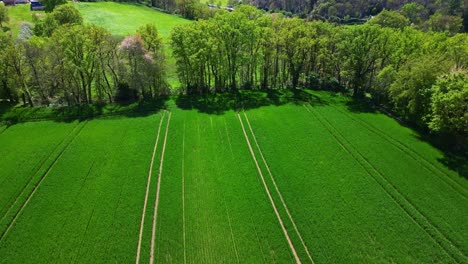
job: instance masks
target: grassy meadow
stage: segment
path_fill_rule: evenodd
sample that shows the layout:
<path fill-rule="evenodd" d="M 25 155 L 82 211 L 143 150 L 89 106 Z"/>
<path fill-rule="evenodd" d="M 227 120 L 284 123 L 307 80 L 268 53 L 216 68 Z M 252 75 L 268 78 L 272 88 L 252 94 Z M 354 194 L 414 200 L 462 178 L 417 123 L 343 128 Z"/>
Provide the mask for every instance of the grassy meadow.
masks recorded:
<path fill-rule="evenodd" d="M 418 134 L 379 112 L 359 111 L 351 107 L 347 99 L 320 92 L 305 91 L 307 101 L 265 100 L 270 96 L 261 93 L 254 103 L 244 104 L 245 110 L 234 111 L 216 105 L 226 103 L 221 100 L 204 105 L 196 102 L 167 101 L 166 110 L 133 117 L 123 116 L 66 122 L 43 121 L 22 123 L 0 129 L 0 178 L 3 190 L 0 197 L 1 214 L 0 263 L 103 262 L 174 263 L 382 263 L 466 263 L 468 246 L 466 217 L 468 210 L 466 204 L 468 189 L 466 177 L 445 166 L 443 154 L 419 138 Z"/>
<path fill-rule="evenodd" d="M 9 263 L 16 262 L 102 262 L 106 260 L 131 262 L 134 258 L 134 250 L 137 244 L 139 222 L 142 205 L 140 202 L 144 195 L 145 177 L 149 166 L 154 135 L 161 115 L 153 115 L 146 117 L 84 121 L 68 145 L 63 147 L 63 152 L 45 174 L 44 179 L 38 186 L 37 191 L 31 195 L 32 199 L 21 208 L 15 208 L 19 217 L 8 222 L 8 226 L 15 226 L 3 234 L 0 248 L 1 262 Z M 8 190 L 13 180 L 5 181 Z M 6 157 L 19 154 L 11 151 Z M 24 171 L 24 177 L 32 173 Z M 64 130 L 69 125 L 62 124 Z M 16 173 L 16 177 L 22 176 Z"/>
<path fill-rule="evenodd" d="M 132 4 L 111 2 L 99 2 L 95 3 L 87 2 L 78 2 L 73 5 L 80 11 L 83 16 L 85 23 L 92 23 L 103 27 L 107 29 L 113 34 L 123 36 L 134 34 L 139 27 L 146 24 L 154 24 L 163 38 L 168 38 L 173 27 L 180 24 L 191 23 L 191 21 L 174 15 L 164 13 L 145 6 Z"/>

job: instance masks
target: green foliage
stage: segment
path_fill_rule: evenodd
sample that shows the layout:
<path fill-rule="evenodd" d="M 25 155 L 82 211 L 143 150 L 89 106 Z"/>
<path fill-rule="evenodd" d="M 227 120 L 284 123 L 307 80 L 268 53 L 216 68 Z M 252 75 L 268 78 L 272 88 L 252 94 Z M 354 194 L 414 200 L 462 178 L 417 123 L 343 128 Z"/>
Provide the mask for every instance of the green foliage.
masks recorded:
<path fill-rule="evenodd" d="M 409 19 L 411 23 L 419 24 L 422 20 L 426 18 L 427 14 L 427 10 L 426 9 L 423 5 L 416 3 L 407 3 L 401 8 L 400 12 Z"/>
<path fill-rule="evenodd" d="M 137 29 L 137 35 L 138 33 L 141 37 L 145 45 L 146 50 L 150 52 L 154 53 L 158 51 L 162 48 L 162 38 L 159 36 L 158 31 L 155 25 L 153 24 L 147 24 Z"/>
<path fill-rule="evenodd" d="M 38 36 L 50 37 L 59 25 L 56 19 L 49 13 L 44 16 L 46 17 L 41 18 L 37 16 L 33 16 L 34 26 L 34 34 Z"/>
<path fill-rule="evenodd" d="M 83 22 L 83 18 L 78 9 L 73 6 L 74 5 L 68 4 L 66 5 L 62 5 L 55 9 L 52 15 L 59 25 L 72 24 L 82 24 Z"/>
<path fill-rule="evenodd" d="M 49 13 L 53 11 L 57 5 L 58 6 L 64 4 L 68 3 L 67 2 L 66 0 L 41 0 L 41 2 L 44 6 L 44 10 Z"/>
<path fill-rule="evenodd" d="M 3 24 L 9 22 L 8 10 L 4 3 L 2 1 L 0 4 L 0 27 L 2 27 L 1 29 L 3 30 Z"/>
<path fill-rule="evenodd" d="M 444 15 L 440 14 L 442 13 L 437 13 L 433 15 L 432 14 L 429 19 L 423 26 L 425 29 L 430 30 L 436 32 L 442 32 L 446 31 L 453 35 L 457 33 L 459 33 L 462 28 L 462 23 L 463 19 L 460 17 Z"/>
<path fill-rule="evenodd" d="M 457 135 L 462 141 L 457 143 L 463 143 L 463 137 L 468 135 L 468 72 L 465 70 L 456 70 L 450 74 L 439 77 L 432 87 L 432 93 L 431 108 L 432 112 L 431 119 L 429 123 L 430 128 L 435 131 Z"/>
<path fill-rule="evenodd" d="M 73 5 L 67 4 L 68 5 L 63 5 L 57 8 L 51 13 L 47 13 L 43 19 L 37 15 L 33 15 L 33 19 L 35 24 L 34 31 L 35 35 L 40 36 L 50 37 L 53 33 L 59 26 L 66 25 L 78 25 L 83 23 L 83 18 L 79 12 Z"/>
<path fill-rule="evenodd" d="M 343 34 L 343 40 L 340 44 L 343 60 L 344 58 L 343 66 L 344 74 L 353 90 L 353 95 L 357 97 L 363 96 L 366 90 L 370 87 L 371 77 L 379 66 L 382 68 L 388 63 L 392 52 L 392 47 L 394 39 L 391 29 L 385 28 L 375 25 L 365 25 L 361 26 L 355 26 L 347 27 Z"/>
<path fill-rule="evenodd" d="M 451 66 L 450 62 L 439 58 L 431 57 L 422 57 L 407 63 L 400 69 L 394 81 L 390 87 L 389 92 L 395 107 L 396 111 L 409 120 L 412 120 L 418 123 L 418 125 L 424 126 L 430 112 L 430 108 L 432 92 L 431 87 L 439 76 L 448 72 Z"/>
<path fill-rule="evenodd" d="M 404 16 L 395 11 L 393 11 L 383 10 L 383 11 L 369 21 L 370 24 L 377 24 L 383 27 L 387 27 L 399 29 L 403 29 L 409 25 L 409 19 L 404 17 Z"/>
<path fill-rule="evenodd" d="M 453 37 L 449 38 L 447 41 L 447 45 L 446 52 L 449 57 L 455 62 L 457 68 L 464 67 L 464 68 L 468 68 L 468 33 L 463 33 L 465 34 L 458 34 Z"/>

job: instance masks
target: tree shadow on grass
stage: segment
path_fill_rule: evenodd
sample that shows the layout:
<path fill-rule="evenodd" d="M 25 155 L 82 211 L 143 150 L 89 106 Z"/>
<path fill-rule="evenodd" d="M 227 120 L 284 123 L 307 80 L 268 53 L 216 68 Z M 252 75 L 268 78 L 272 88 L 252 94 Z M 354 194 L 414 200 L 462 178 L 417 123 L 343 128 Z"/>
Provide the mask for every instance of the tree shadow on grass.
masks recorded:
<path fill-rule="evenodd" d="M 72 106 L 56 107 L 22 107 L 6 102 L 0 102 L 0 122 L 9 126 L 19 123 L 37 121 L 47 121 L 64 122 L 68 123 L 78 121 L 90 120 L 96 118 L 111 118 L 134 117 L 142 117 L 154 114 L 166 108 L 166 102 L 169 97 L 162 97 L 157 99 L 135 102 L 129 102 L 109 104 L 88 104 Z"/>
<path fill-rule="evenodd" d="M 445 152 L 443 158 L 438 159 L 439 162 L 443 164 L 443 165 L 456 172 L 462 177 L 466 180 L 468 180 L 468 164 L 467 153 L 463 154 L 450 152 Z"/>
<path fill-rule="evenodd" d="M 456 172 L 465 179 L 468 179 L 468 150 L 465 143 L 460 146 L 460 142 L 455 142 L 454 138 L 446 135 L 441 135 L 431 134 L 428 129 L 422 128 L 411 122 L 398 117 L 398 115 L 382 107 L 374 105 L 369 98 L 356 98 L 348 97 L 346 101 L 340 101 L 346 106 L 348 111 L 356 113 L 376 113 L 374 114 L 382 113 L 397 121 L 401 125 L 414 131 L 417 140 L 428 143 L 435 148 L 439 150 L 443 153 L 443 157 L 436 160 L 448 169 Z M 333 102 L 333 95 L 324 99 L 330 102 Z"/>
<path fill-rule="evenodd" d="M 187 110 L 195 109 L 202 113 L 221 115 L 228 111 L 232 110 L 236 111 L 254 109 L 273 105 L 278 106 L 291 103 L 296 104 L 310 103 L 316 105 L 327 104 L 318 97 L 299 89 L 294 90 L 270 90 L 264 91 L 258 90 L 254 91 L 250 90 L 244 90 L 233 92 L 199 95 L 182 95 L 177 97 L 175 101 L 177 106 L 182 109 Z"/>
<path fill-rule="evenodd" d="M 344 104 L 347 106 L 348 111 L 355 113 L 378 113 L 377 109 L 376 108 L 372 103 L 370 100 L 364 98 L 360 99 L 356 98 L 353 98 Z"/>
<path fill-rule="evenodd" d="M 462 177 L 468 181 L 468 150 L 466 145 L 458 143 L 454 138 L 449 135 L 438 135 L 426 133 L 417 133 L 415 136 L 418 140 L 429 143 L 433 147 L 441 151 L 443 155 L 443 157 L 437 159 L 438 162 L 449 169 L 458 173 Z"/>

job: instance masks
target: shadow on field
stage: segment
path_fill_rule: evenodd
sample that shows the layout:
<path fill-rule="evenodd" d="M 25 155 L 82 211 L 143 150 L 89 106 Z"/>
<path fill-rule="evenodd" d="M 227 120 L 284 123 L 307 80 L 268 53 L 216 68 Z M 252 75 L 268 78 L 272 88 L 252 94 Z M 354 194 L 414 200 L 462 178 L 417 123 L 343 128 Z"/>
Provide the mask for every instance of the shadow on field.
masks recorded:
<path fill-rule="evenodd" d="M 266 106 L 274 105 L 277 106 L 288 104 L 290 103 L 295 104 L 309 103 L 315 105 L 327 104 L 318 97 L 303 90 L 297 89 L 295 90 L 279 90 L 257 91 L 243 90 L 230 93 L 222 93 L 199 95 L 182 95 L 177 97 L 175 101 L 177 106 L 182 109 L 187 110 L 195 109 L 202 113 L 221 115 L 230 110 L 236 111 L 254 109 Z"/>
<path fill-rule="evenodd" d="M 356 113 L 377 113 L 377 111 L 376 109 L 369 101 L 361 99 L 354 99 L 349 101 L 345 104 L 348 110 L 348 111 Z"/>
<path fill-rule="evenodd" d="M 444 158 L 438 159 L 438 161 L 450 169 L 457 172 L 460 176 L 467 180 L 468 180 L 468 160 L 467 158 L 468 154 L 466 153 L 464 154 L 454 153 L 446 152 L 448 153 L 444 153 Z"/>
<path fill-rule="evenodd" d="M 169 98 L 165 97 L 160 99 L 126 103 L 104 104 L 92 104 L 58 107 L 47 107 L 43 106 L 37 107 L 24 107 L 6 102 L 0 102 L 0 122 L 10 126 L 19 123 L 35 121 L 43 121 L 68 122 L 88 120 L 96 118 L 142 117 L 154 114 L 166 108 L 166 102 Z"/>
<path fill-rule="evenodd" d="M 446 167 L 453 171 L 457 172 L 463 178 L 468 180 L 468 150 L 466 146 L 466 138 L 465 143 L 458 141 L 449 135 L 439 135 L 419 133 L 415 137 L 419 140 L 428 143 L 434 147 L 440 150 L 443 154 L 443 158 L 439 158 L 436 160 Z"/>

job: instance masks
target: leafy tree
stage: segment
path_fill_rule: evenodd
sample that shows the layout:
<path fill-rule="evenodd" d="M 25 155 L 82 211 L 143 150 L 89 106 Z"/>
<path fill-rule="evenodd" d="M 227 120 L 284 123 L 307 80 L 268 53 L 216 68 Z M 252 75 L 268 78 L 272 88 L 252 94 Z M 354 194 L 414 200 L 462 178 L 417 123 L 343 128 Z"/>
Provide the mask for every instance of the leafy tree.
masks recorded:
<path fill-rule="evenodd" d="M 107 33 L 106 29 L 93 25 L 88 25 L 84 26 L 80 25 L 66 25 L 58 28 L 54 33 L 51 40 L 60 45 L 61 51 L 65 65 L 65 70 L 70 78 L 73 82 L 73 85 L 76 89 L 74 93 L 77 103 L 92 103 L 92 85 L 95 79 L 97 71 L 97 53 L 99 46 Z"/>
<path fill-rule="evenodd" d="M 29 85 L 29 81 L 31 77 L 24 54 L 24 46 L 20 45 L 12 45 L 8 47 L 7 46 L 5 56 L 6 65 L 9 70 L 9 74 L 11 77 L 11 81 L 14 87 L 16 87 L 21 95 L 24 105 L 34 106 L 33 97 L 33 93 Z"/>
<path fill-rule="evenodd" d="M 57 21 L 58 25 L 71 24 L 81 24 L 83 23 L 83 19 L 79 10 L 74 7 L 74 6 L 70 4 L 65 4 L 67 5 L 62 5 L 58 7 L 54 10 L 52 14 L 53 18 Z"/>
<path fill-rule="evenodd" d="M 11 102 L 18 102 L 18 97 L 16 91 L 9 77 L 10 66 L 7 60 L 8 56 L 9 48 L 14 44 L 11 36 L 10 36 L 2 31 L 0 31 L 0 98 L 4 98 L 9 100 Z"/>
<path fill-rule="evenodd" d="M 159 36 L 158 31 L 155 25 L 151 24 L 148 24 L 141 27 L 137 30 L 137 35 L 138 33 L 141 37 L 143 41 L 145 47 L 147 51 L 154 53 L 158 52 L 162 47 L 162 38 Z"/>
<path fill-rule="evenodd" d="M 42 18 L 42 19 L 35 15 L 33 15 L 34 27 L 33 31 L 36 36 L 50 37 L 54 31 L 59 27 L 58 23 L 51 14 L 46 14 L 44 18 Z"/>
<path fill-rule="evenodd" d="M 448 14 L 452 16 L 458 16 L 460 15 L 462 11 L 462 7 L 463 5 L 462 0 L 447 0 L 448 8 Z"/>
<path fill-rule="evenodd" d="M 119 46 L 127 59 L 128 71 L 126 75 L 126 80 L 130 88 L 134 93 L 135 97 L 140 95 L 145 99 L 152 98 L 164 92 L 167 85 L 164 80 L 164 68 L 165 70 L 164 58 L 161 47 L 161 41 L 154 26 L 148 25 L 137 30 L 143 35 L 137 35 L 126 37 Z"/>
<path fill-rule="evenodd" d="M 401 68 L 395 78 L 395 80 L 390 87 L 389 92 L 390 97 L 394 105 L 394 109 L 403 117 L 423 127 L 426 123 L 427 118 L 430 113 L 430 109 L 432 90 L 432 86 L 440 75 L 448 72 L 450 68 L 451 62 L 436 56 L 426 56 L 409 61 Z"/>
<path fill-rule="evenodd" d="M 358 97 L 363 96 L 367 88 L 370 87 L 378 67 L 383 68 L 387 64 L 390 59 L 392 51 L 392 30 L 379 27 L 378 25 L 370 25 L 366 24 L 361 26 L 351 26 L 346 28 L 342 37 L 340 48 L 341 49 L 345 74 L 349 81 L 349 85 L 353 90 L 353 96 Z"/>
<path fill-rule="evenodd" d="M 464 70 L 456 70 L 450 74 L 442 76 L 438 79 L 432 88 L 433 92 L 431 100 L 431 108 L 432 112 L 429 124 L 429 128 L 434 131 L 452 134 L 455 136 L 459 145 L 463 144 L 468 134 L 468 71 Z"/>
<path fill-rule="evenodd" d="M 309 29 L 303 20 L 296 18 L 291 19 L 285 19 L 281 28 L 280 34 L 286 57 L 286 62 L 291 78 L 291 82 L 292 88 L 298 87 L 300 74 L 303 72 L 306 66 L 307 55 L 311 48 L 314 43 L 314 41 L 311 37 Z"/>
<path fill-rule="evenodd" d="M 393 11 L 383 10 L 383 11 L 369 21 L 370 24 L 377 24 L 383 27 L 388 27 L 393 28 L 402 29 L 409 25 L 409 19 L 398 13 L 399 12 Z"/>
<path fill-rule="evenodd" d="M 46 105 L 50 104 L 50 97 L 52 97 L 52 92 L 53 86 L 48 82 L 46 80 L 49 75 L 48 69 L 50 65 L 48 61 L 46 45 L 47 45 L 46 39 L 37 37 L 33 37 L 28 41 L 22 42 L 20 45 L 24 46 L 24 54 L 23 54 L 27 67 L 30 72 L 29 86 L 32 91 L 34 95 L 38 95 L 41 104 Z"/>
<path fill-rule="evenodd" d="M 412 2 L 414 3 L 408 3 L 403 6 L 400 11 L 401 13 L 409 19 L 411 23 L 419 24 L 422 20 L 426 18 L 427 14 L 427 12 L 426 8 L 422 5 Z"/>
<path fill-rule="evenodd" d="M 456 35 L 452 37 L 447 40 L 446 51 L 447 55 L 453 60 L 455 61 L 456 67 L 463 67 L 468 68 L 468 34 L 456 34 Z"/>
<path fill-rule="evenodd" d="M 437 13 L 433 15 L 429 17 L 429 19 L 424 25 L 425 30 L 430 30 L 436 32 L 441 32 L 445 31 L 449 32 L 452 36 L 459 32 L 462 28 L 462 21 L 463 21 L 461 17 L 453 16 L 442 15 L 441 13 Z"/>
<path fill-rule="evenodd" d="M 3 27 L 3 23 L 5 23 L 9 21 L 8 10 L 4 3 L 2 2 L 0 2 L 0 27 Z"/>
<path fill-rule="evenodd" d="M 55 7 L 62 4 L 66 4 L 67 1 L 65 0 L 41 0 L 41 2 L 44 6 L 44 8 L 45 12 L 49 12 L 48 13 L 53 11 Z"/>

